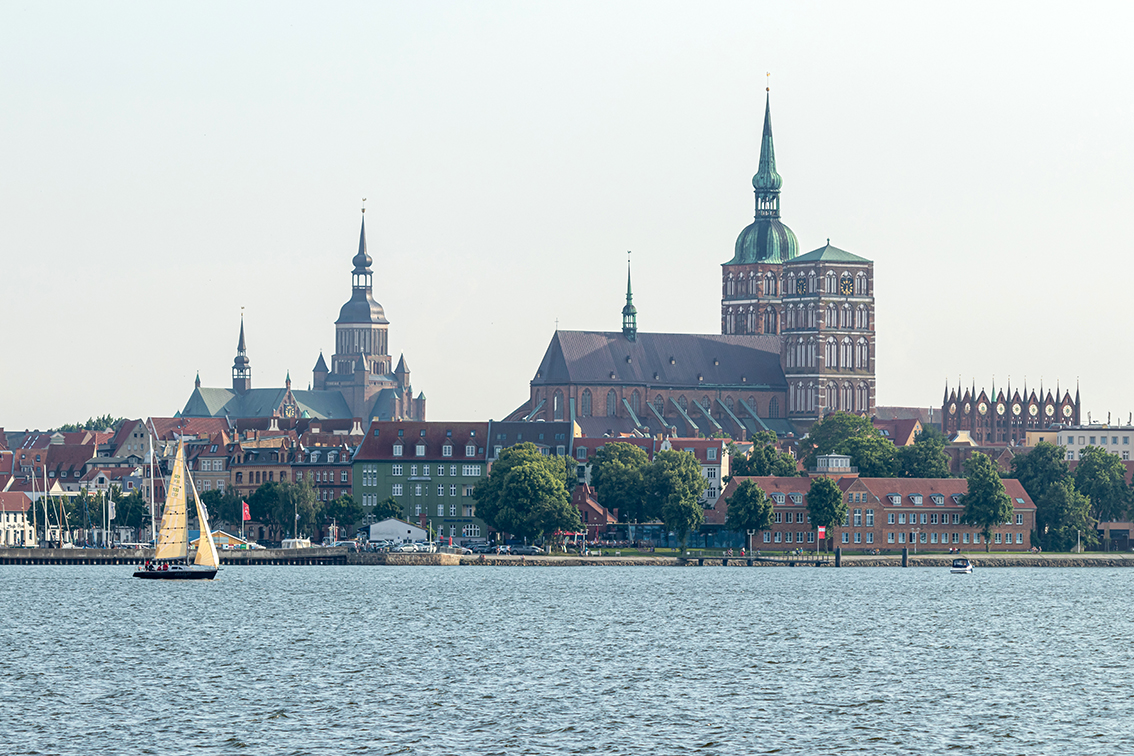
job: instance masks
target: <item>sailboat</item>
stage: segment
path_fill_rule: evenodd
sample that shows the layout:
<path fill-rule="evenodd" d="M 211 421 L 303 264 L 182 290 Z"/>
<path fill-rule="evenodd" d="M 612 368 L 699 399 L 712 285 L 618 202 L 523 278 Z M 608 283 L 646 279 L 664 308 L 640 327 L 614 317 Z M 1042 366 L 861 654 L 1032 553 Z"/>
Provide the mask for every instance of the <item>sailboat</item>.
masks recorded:
<path fill-rule="evenodd" d="M 161 526 L 153 560 L 147 563 L 146 569 L 134 572 L 134 577 L 145 579 L 187 580 L 196 579 L 213 579 L 219 568 L 219 555 L 212 539 L 206 510 L 199 498 L 195 487 L 186 469 L 183 440 L 179 440 L 167 491 Z M 195 559 L 191 566 L 188 561 L 188 526 L 187 489 L 192 492 L 201 532 Z"/>

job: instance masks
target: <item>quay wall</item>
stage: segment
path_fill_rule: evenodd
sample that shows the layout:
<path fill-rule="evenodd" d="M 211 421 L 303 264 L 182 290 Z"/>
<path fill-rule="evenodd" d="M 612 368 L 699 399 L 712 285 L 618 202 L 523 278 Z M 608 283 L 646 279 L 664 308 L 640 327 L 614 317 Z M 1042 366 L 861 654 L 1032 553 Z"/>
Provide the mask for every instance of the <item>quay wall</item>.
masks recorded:
<path fill-rule="evenodd" d="M 728 558 L 651 556 L 558 556 L 458 555 L 449 553 L 413 554 L 367 552 L 348 552 L 345 547 L 274 550 L 220 551 L 222 566 L 310 565 L 401 566 L 483 566 L 538 567 L 573 566 L 754 567 L 791 566 L 785 562 L 765 561 L 733 557 Z M 955 556 L 965 556 L 978 568 L 1015 567 L 1055 568 L 1066 567 L 1134 567 L 1134 554 L 1121 553 L 1049 554 L 985 554 L 974 552 L 961 555 L 936 554 L 907 556 L 909 567 L 949 568 Z M 17 549 L 0 549 L 0 565 L 141 565 L 154 554 L 152 549 Z M 902 567 L 902 555 L 842 555 L 841 567 Z M 832 561 L 817 565 L 803 556 L 796 559 L 795 567 L 835 567 Z"/>

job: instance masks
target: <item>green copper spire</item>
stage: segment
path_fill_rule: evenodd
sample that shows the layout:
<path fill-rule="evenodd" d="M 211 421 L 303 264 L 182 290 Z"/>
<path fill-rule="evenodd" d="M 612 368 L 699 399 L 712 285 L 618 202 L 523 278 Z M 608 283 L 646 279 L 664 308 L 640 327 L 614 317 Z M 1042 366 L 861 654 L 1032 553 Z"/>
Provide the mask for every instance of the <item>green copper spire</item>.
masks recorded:
<path fill-rule="evenodd" d="M 774 148 L 770 112 L 770 92 L 766 98 L 766 105 L 761 144 L 761 148 L 758 171 L 752 181 L 756 196 L 756 218 L 766 217 L 779 218 L 779 191 L 782 185 L 782 179 L 776 170 Z"/>
<path fill-rule="evenodd" d="M 761 263 L 780 264 L 794 258 L 798 253 L 798 242 L 793 232 L 780 221 L 779 195 L 782 184 L 782 178 L 776 169 L 770 112 L 770 92 L 766 97 L 766 103 L 758 171 L 752 180 L 756 198 L 755 207 L 755 221 L 741 232 L 736 241 L 733 258 L 726 265 Z"/>
<path fill-rule="evenodd" d="M 626 303 L 622 310 L 623 320 L 623 335 L 630 341 L 636 341 L 636 309 L 632 302 L 631 274 L 630 269 L 629 251 L 628 253 L 627 272 L 627 284 Z"/>

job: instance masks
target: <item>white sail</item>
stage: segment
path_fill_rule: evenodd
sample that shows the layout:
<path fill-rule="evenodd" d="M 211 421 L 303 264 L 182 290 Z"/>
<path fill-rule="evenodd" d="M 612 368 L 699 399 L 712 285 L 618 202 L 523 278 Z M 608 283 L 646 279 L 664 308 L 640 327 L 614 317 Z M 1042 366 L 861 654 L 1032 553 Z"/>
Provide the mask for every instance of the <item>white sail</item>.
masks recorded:
<path fill-rule="evenodd" d="M 174 559 L 184 559 L 188 552 L 187 525 L 187 512 L 185 488 L 185 462 L 183 441 L 179 440 L 177 450 L 170 477 L 154 558 L 159 560 Z"/>
<path fill-rule="evenodd" d="M 196 507 L 200 530 L 196 556 L 193 564 L 210 567 L 215 569 L 219 568 L 219 555 L 211 536 L 211 531 L 207 516 L 207 512 L 199 497 L 195 486 L 190 478 L 189 483 L 192 491 Z"/>

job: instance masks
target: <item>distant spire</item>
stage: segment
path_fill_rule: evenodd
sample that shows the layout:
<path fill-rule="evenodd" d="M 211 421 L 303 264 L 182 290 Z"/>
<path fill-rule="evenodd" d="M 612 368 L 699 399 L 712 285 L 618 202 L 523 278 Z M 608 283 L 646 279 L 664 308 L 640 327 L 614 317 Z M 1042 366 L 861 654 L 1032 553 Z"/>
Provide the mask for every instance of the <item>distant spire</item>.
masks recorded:
<path fill-rule="evenodd" d="M 778 218 L 780 214 L 779 201 L 779 193 L 783 180 L 776 170 L 770 110 L 770 90 L 766 97 L 766 107 L 761 142 L 761 149 L 758 170 L 752 181 L 756 196 L 756 218 L 767 217 Z"/>
<path fill-rule="evenodd" d="M 243 318 L 242 313 L 237 351 L 232 370 L 233 390 L 243 394 L 251 388 L 251 373 L 250 362 L 247 355 Z"/>
<path fill-rule="evenodd" d="M 195 386 L 196 388 L 200 388 L 201 382 L 199 374 L 199 371 L 197 371 L 195 381 Z"/>
<path fill-rule="evenodd" d="M 622 310 L 623 320 L 623 333 L 627 340 L 632 342 L 636 340 L 637 325 L 636 324 L 636 309 L 632 301 L 630 254 L 628 250 L 627 269 L 627 282 L 626 303 Z"/>

